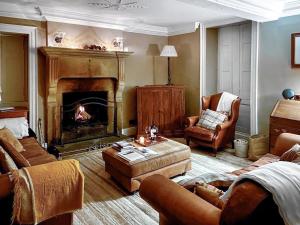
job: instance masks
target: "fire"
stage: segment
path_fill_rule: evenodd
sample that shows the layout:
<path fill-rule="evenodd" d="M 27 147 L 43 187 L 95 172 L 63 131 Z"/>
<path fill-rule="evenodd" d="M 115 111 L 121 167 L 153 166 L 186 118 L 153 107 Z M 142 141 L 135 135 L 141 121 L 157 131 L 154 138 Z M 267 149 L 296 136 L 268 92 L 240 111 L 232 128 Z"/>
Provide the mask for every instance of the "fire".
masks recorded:
<path fill-rule="evenodd" d="M 85 111 L 85 107 L 81 105 L 77 107 L 75 114 L 75 121 L 79 120 L 82 121 L 91 119 L 91 115 L 89 114 Z"/>

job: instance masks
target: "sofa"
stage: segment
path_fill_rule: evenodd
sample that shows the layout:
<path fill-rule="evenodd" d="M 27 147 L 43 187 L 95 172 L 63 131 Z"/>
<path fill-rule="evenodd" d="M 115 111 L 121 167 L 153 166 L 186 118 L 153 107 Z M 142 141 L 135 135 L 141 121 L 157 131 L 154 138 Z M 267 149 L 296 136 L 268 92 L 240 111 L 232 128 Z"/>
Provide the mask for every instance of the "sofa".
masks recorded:
<path fill-rule="evenodd" d="M 30 136 L 24 138 L 19 140 L 25 151 L 20 152 L 23 157 L 30 163 L 30 166 L 45 165 L 48 163 L 56 162 L 58 160 L 54 156 L 50 154 L 40 146 L 35 137 L 34 133 L 31 131 L 29 131 Z M 13 184 L 11 180 L 11 175 L 13 171 L 2 174 L 0 172 L 0 210 L 1 214 L 0 219 L 0 225 L 7 225 L 11 224 L 11 220 L 13 208 L 13 199 L 14 195 L 13 190 L 14 192 Z M 45 225 L 69 225 L 73 224 L 73 212 L 66 212 L 65 213 L 46 220 L 38 224 Z M 83 198 L 83 196 L 75 196 L 78 198 Z"/>
<path fill-rule="evenodd" d="M 160 218 L 160 225 L 180 224 L 193 225 L 216 225 L 220 224 L 227 225 L 266 224 L 279 225 L 283 225 L 284 223 L 278 212 L 278 207 L 274 202 L 271 194 L 258 184 L 252 181 L 248 180 L 236 185 L 229 200 L 220 208 L 219 208 L 188 190 L 188 189 L 159 175 L 154 175 L 144 180 L 141 185 L 140 190 L 140 196 L 144 199 L 155 209 L 159 212 Z M 300 135 L 286 133 L 282 133 L 278 138 L 275 146 L 270 152 L 257 161 L 246 167 L 232 172 L 231 175 L 237 176 L 241 174 L 255 169 L 263 165 L 274 162 L 279 161 L 281 155 L 297 143 L 300 143 Z M 190 187 L 191 182 L 185 187 Z"/>

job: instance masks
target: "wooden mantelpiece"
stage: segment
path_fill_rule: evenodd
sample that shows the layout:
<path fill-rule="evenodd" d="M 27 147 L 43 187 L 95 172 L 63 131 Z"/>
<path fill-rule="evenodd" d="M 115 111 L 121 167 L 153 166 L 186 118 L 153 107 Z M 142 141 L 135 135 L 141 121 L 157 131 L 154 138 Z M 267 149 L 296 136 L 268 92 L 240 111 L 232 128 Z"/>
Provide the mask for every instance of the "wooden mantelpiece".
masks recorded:
<path fill-rule="evenodd" d="M 115 57 L 117 56 L 122 57 L 126 57 L 130 56 L 133 52 L 113 51 L 101 51 L 97 50 L 77 49 L 66 48 L 52 47 L 41 47 L 40 50 L 44 55 L 48 55 L 65 56 L 73 56 L 90 57 L 94 57 L 92 58 L 99 57 Z"/>
<path fill-rule="evenodd" d="M 117 126 L 118 132 L 121 132 L 123 121 L 123 109 L 122 105 L 123 99 L 123 92 L 125 85 L 125 58 L 132 54 L 132 52 L 106 51 L 102 51 L 78 49 L 61 48 L 53 47 L 42 47 L 39 49 L 46 57 L 46 68 L 45 91 L 46 101 L 45 105 L 46 121 L 46 137 L 48 143 L 57 141 L 60 137 L 61 133 L 61 118 L 60 113 L 62 98 L 62 90 L 67 90 L 62 88 L 58 88 L 59 81 L 65 79 L 71 79 L 80 82 L 80 78 L 88 78 L 93 79 L 97 82 L 112 80 L 115 84 L 113 90 L 107 90 L 107 85 L 95 85 L 100 88 L 99 91 L 112 91 L 116 94 L 114 96 L 117 106 Z M 81 87 L 77 84 L 74 84 L 74 87 Z M 83 84 L 85 89 L 90 87 Z M 81 91 L 79 89 L 74 91 Z"/>

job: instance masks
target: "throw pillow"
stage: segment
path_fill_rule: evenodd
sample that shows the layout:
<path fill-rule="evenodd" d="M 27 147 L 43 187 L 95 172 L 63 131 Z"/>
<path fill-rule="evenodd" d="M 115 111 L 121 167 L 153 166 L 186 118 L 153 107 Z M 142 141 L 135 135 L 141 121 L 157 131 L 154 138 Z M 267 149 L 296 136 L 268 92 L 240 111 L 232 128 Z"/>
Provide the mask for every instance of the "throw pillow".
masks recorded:
<path fill-rule="evenodd" d="M 30 164 L 26 158 L 19 152 L 18 152 L 16 148 L 8 142 L 1 140 L 0 139 L 0 144 L 4 149 L 10 156 L 14 161 L 16 164 L 18 168 L 26 167 L 30 166 Z"/>
<path fill-rule="evenodd" d="M 29 136 L 29 128 L 27 119 L 24 117 L 19 117 L 17 118 L 10 118 L 0 119 L 0 128 L 7 128 L 13 133 L 16 138 L 21 139 L 24 137 Z"/>
<path fill-rule="evenodd" d="M 7 173 L 13 170 L 17 170 L 18 169 L 14 161 L 13 160 L 5 150 L 1 147 L 0 148 L 0 162 L 1 170 L 3 173 Z"/>
<path fill-rule="evenodd" d="M 300 146 L 299 144 L 295 144 L 293 147 L 281 155 L 283 156 L 280 157 L 280 161 L 287 161 L 291 162 L 297 160 L 295 159 L 300 158 Z"/>
<path fill-rule="evenodd" d="M 199 126 L 210 130 L 215 131 L 217 125 L 222 124 L 226 119 L 227 121 L 228 117 L 222 113 L 214 111 L 208 109 L 203 111 L 199 120 L 197 124 L 197 126 Z"/>
<path fill-rule="evenodd" d="M 19 152 L 21 152 L 25 150 L 22 145 L 18 140 L 8 128 L 2 128 L 4 129 L 0 129 L 0 140 L 2 140 L 9 143 Z"/>
<path fill-rule="evenodd" d="M 194 191 L 194 193 L 203 199 L 215 206 L 221 209 L 223 208 L 224 203 L 219 197 L 224 194 L 224 192 L 213 186 L 202 182 L 200 183 L 196 183 Z"/>

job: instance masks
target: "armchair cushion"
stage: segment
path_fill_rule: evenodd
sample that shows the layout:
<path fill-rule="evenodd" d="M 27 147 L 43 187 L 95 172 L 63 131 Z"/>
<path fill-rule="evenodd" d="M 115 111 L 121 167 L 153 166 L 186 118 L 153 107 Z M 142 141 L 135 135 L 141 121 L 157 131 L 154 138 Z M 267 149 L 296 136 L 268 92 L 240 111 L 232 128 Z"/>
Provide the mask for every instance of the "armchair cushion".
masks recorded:
<path fill-rule="evenodd" d="M 212 142 L 214 134 L 214 132 L 208 129 L 198 126 L 193 126 L 185 129 L 185 135 L 188 135 L 190 137 L 199 138 L 200 135 L 201 137 L 201 139 L 207 142 Z"/>
<path fill-rule="evenodd" d="M 224 122 L 224 121 L 229 118 L 224 114 L 220 112 L 215 111 L 207 109 L 202 112 L 201 117 L 198 122 L 197 125 L 198 126 L 211 130 L 215 131 L 216 130 L 216 126 Z"/>

